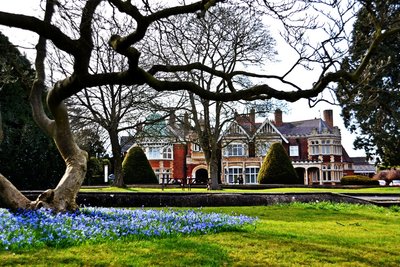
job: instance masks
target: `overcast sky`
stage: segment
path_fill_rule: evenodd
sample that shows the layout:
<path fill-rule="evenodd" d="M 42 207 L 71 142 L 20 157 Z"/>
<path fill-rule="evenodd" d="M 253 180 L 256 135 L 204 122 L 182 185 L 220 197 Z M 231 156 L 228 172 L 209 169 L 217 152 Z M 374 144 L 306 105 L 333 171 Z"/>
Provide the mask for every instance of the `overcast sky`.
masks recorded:
<path fill-rule="evenodd" d="M 317 118 L 321 118 L 324 109 L 333 109 L 334 124 L 340 128 L 342 135 L 342 144 L 350 156 L 363 156 L 365 155 L 364 151 L 353 149 L 353 142 L 355 138 L 344 126 L 343 121 L 340 115 L 340 107 L 330 105 L 326 103 L 319 103 L 315 108 L 308 108 L 308 100 L 301 100 L 294 103 L 289 103 L 289 114 L 283 114 L 283 121 L 286 122 L 300 120 L 304 120 Z M 14 12 L 27 15 L 37 13 L 40 0 L 14 0 L 10 1 L 1 1 L 0 8 L 1 11 Z M 0 27 L 0 31 L 7 35 L 12 43 L 22 45 L 27 48 L 33 48 L 37 39 L 37 35 L 24 31 L 16 29 L 11 29 L 7 27 Z M 277 62 L 271 65 L 269 69 L 274 69 L 277 73 L 280 70 L 285 71 L 285 67 L 291 64 L 290 60 L 295 60 L 295 55 L 291 54 L 289 47 L 279 40 L 279 36 L 272 35 L 277 39 L 279 45 L 277 47 L 278 51 Z M 304 85 L 308 89 L 319 73 L 305 72 L 300 71 L 293 74 L 292 79 L 297 84 Z M 31 53 L 27 52 L 29 60 L 33 60 Z"/>

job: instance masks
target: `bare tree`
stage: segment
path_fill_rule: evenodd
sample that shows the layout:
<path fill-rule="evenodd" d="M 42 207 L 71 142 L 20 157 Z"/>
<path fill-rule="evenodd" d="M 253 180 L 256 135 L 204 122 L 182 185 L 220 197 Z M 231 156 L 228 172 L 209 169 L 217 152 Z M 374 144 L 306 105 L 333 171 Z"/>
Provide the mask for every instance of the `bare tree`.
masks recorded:
<path fill-rule="evenodd" d="M 144 123 L 145 116 L 153 111 L 161 109 L 161 105 L 157 104 L 156 100 L 159 94 L 158 92 L 150 90 L 145 86 L 135 86 L 115 85 L 111 84 L 98 87 L 85 88 L 76 94 L 74 107 L 77 105 L 85 108 L 83 112 L 71 113 L 76 121 L 99 125 L 106 131 L 110 141 L 113 158 L 113 163 L 115 179 L 113 183 L 116 186 L 121 187 L 125 186 L 122 176 L 122 145 L 120 141 L 120 133 L 133 132 L 140 124 Z M 114 53 L 103 43 L 98 46 L 96 51 L 97 55 L 96 63 L 92 70 L 96 73 L 99 72 L 111 72 L 123 70 L 127 65 L 126 59 Z"/>
<path fill-rule="evenodd" d="M 239 68 L 261 65 L 268 60 L 272 59 L 275 54 L 274 46 L 275 42 L 262 20 L 261 14 L 254 10 L 249 10 L 241 7 L 219 6 L 211 9 L 200 19 L 187 14 L 156 23 L 157 30 L 150 36 L 146 52 L 165 64 L 186 65 L 196 61 L 227 73 L 231 73 Z M 227 102 L 203 99 L 188 91 L 187 96 L 187 108 L 192 115 L 191 118 L 194 123 L 194 130 L 196 134 L 194 141 L 202 148 L 208 168 L 208 172 L 211 179 L 210 189 L 218 189 L 218 154 L 220 137 L 227 122 L 231 121 L 240 105 Z M 214 75 L 206 72 L 193 70 L 187 73 L 175 73 L 171 79 L 181 81 L 187 80 L 191 81 L 208 92 L 214 91 L 220 93 L 225 93 L 228 89 L 227 83 Z M 239 86 L 250 85 L 251 81 L 243 79 L 238 79 L 232 81 Z"/>
<path fill-rule="evenodd" d="M 283 0 L 271 1 L 232 1 L 206 0 L 189 3 L 183 2 L 174 6 L 168 0 L 164 7 L 147 1 L 98 0 L 76 1 L 62 1 L 47 0 L 43 18 L 0 11 L 0 24 L 34 32 L 39 35 L 35 59 L 36 78 L 31 93 L 31 102 L 35 119 L 40 126 L 55 142 L 66 164 L 66 172 L 55 189 L 51 189 L 41 194 L 37 200 L 31 201 L 24 197 L 5 177 L 0 175 L 0 199 L 2 207 L 15 208 L 33 208 L 43 206 L 59 211 L 76 209 L 77 205 L 75 199 L 85 176 L 87 159 L 87 153 L 81 150 L 74 141 L 64 100 L 86 88 L 108 85 L 148 85 L 157 91 L 188 91 L 206 99 L 221 101 L 229 101 L 263 99 L 282 99 L 292 102 L 302 98 L 310 99 L 317 96 L 332 83 L 345 80 L 349 82 L 358 82 L 370 62 L 371 56 L 379 43 L 400 32 L 399 22 L 388 25 L 379 22 L 378 10 L 374 9 L 375 1 L 294 1 Z M 253 73 L 248 70 L 241 70 L 226 72 L 205 63 L 194 61 L 189 64 L 175 65 L 161 62 L 148 67 L 141 64 L 140 42 L 149 32 L 149 28 L 157 22 L 182 14 L 193 14 L 201 19 L 213 5 L 231 5 L 261 9 L 267 16 L 273 16 L 280 22 L 293 49 L 298 52 L 299 59 L 282 75 L 264 73 Z M 114 51 L 127 59 L 128 67 L 122 71 L 93 73 L 90 67 L 94 46 L 93 41 L 97 33 L 93 29 L 94 22 L 100 18 L 108 17 L 111 21 L 118 16 L 126 18 L 133 22 L 130 32 L 121 34 L 109 33 L 108 43 Z M 340 46 L 340 42 L 347 39 L 345 25 L 362 5 L 373 7 L 368 9 L 375 32 L 368 41 L 369 45 L 363 57 L 349 72 L 340 68 L 341 58 L 348 52 Z M 47 84 L 45 61 L 48 41 L 65 54 L 74 63 L 71 75 L 60 77 L 56 83 Z M 190 73 L 194 71 L 207 73 L 219 78 L 221 83 L 226 84 L 226 92 L 208 91 L 190 80 L 179 81 L 168 79 L 169 74 L 180 72 Z M 288 75 L 297 66 L 313 67 L 319 65 L 320 76 L 307 88 L 303 88 L 288 80 Z M 234 82 L 242 77 L 258 78 L 259 83 L 246 87 L 239 86 Z M 319 34 L 314 46 L 311 39 L 307 39 L 309 30 L 313 31 L 318 30 Z M 46 115 L 42 101 L 43 92 L 47 93 L 47 105 L 52 117 Z M 75 15 L 80 20 L 77 28 L 70 23 Z M 324 15 L 326 23 L 322 25 L 315 22 Z M 291 90 L 282 90 L 281 84 L 291 87 Z M 317 15 L 313 18 L 307 14 L 311 10 Z M 281 85 L 276 86 L 271 80 L 277 80 Z M 68 5 L 76 8 L 61 8 Z"/>

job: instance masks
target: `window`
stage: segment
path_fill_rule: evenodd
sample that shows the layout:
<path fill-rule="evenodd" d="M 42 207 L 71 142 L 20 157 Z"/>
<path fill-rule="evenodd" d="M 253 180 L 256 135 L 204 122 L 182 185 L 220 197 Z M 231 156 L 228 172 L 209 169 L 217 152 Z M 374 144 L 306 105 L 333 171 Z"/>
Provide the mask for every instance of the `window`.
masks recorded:
<path fill-rule="evenodd" d="M 154 170 L 157 178 L 158 176 L 159 182 L 160 184 L 164 183 L 165 184 L 171 182 L 170 179 L 170 169 L 163 169 L 161 170 L 159 169 Z"/>
<path fill-rule="evenodd" d="M 289 149 L 289 155 L 292 156 L 299 156 L 299 147 L 297 146 L 290 146 Z"/>
<path fill-rule="evenodd" d="M 225 149 L 225 156 L 244 156 L 244 149 L 243 144 L 229 144 Z"/>
<path fill-rule="evenodd" d="M 173 151 L 172 146 L 152 146 L 147 148 L 147 155 L 146 155 L 148 159 L 172 159 L 173 157 Z"/>
<path fill-rule="evenodd" d="M 317 141 L 311 141 L 311 155 L 319 155 L 319 142 Z"/>
<path fill-rule="evenodd" d="M 163 159 L 172 159 L 172 147 L 170 146 L 166 147 L 163 150 Z"/>
<path fill-rule="evenodd" d="M 264 157 L 267 153 L 271 145 L 271 144 L 267 142 L 265 143 L 261 143 L 257 145 L 257 153 L 256 151 L 257 156 L 262 156 Z"/>
<path fill-rule="evenodd" d="M 225 180 L 227 183 L 232 184 L 239 183 L 239 176 L 242 175 L 242 168 L 240 167 L 228 167 L 230 168 L 225 168 Z"/>
<path fill-rule="evenodd" d="M 259 167 L 247 167 L 245 170 L 245 184 L 256 184 L 257 182 L 257 176 L 259 171 Z"/>
<path fill-rule="evenodd" d="M 195 152 L 202 152 L 202 149 L 200 145 L 193 143 L 192 146 L 192 151 Z"/>
<path fill-rule="evenodd" d="M 321 145 L 322 143 L 321 149 L 322 147 L 322 153 L 323 155 L 327 155 L 331 154 L 331 144 L 330 140 L 322 140 Z"/>
<path fill-rule="evenodd" d="M 324 165 L 322 169 L 323 181 L 331 181 L 332 179 L 331 165 L 326 165 L 325 167 Z"/>
<path fill-rule="evenodd" d="M 148 159 L 159 159 L 161 158 L 161 154 L 160 147 L 150 147 L 149 146 L 147 155 Z"/>

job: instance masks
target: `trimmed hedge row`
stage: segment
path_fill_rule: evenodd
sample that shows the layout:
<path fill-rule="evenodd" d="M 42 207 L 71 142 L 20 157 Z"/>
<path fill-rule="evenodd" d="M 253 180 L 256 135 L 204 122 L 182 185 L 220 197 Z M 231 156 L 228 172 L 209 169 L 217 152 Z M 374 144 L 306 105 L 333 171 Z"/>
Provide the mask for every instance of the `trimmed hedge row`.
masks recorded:
<path fill-rule="evenodd" d="M 379 181 L 378 180 L 374 180 L 369 177 L 360 175 L 350 175 L 348 176 L 344 176 L 341 180 L 341 184 L 344 185 L 379 185 Z"/>

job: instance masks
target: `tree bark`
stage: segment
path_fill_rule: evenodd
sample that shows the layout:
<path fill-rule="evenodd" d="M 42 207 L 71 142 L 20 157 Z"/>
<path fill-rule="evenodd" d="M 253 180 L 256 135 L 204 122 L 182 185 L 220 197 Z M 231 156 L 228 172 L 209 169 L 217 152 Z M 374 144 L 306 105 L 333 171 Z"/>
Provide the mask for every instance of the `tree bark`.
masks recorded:
<path fill-rule="evenodd" d="M 210 162 L 208 163 L 209 169 L 209 178 L 211 178 L 211 182 L 210 187 L 211 190 L 220 190 L 221 188 L 219 183 L 218 170 L 218 160 L 216 151 L 211 153 Z"/>
<path fill-rule="evenodd" d="M 4 136 L 3 131 L 2 124 L 1 109 L 0 112 L 0 145 L 2 143 Z"/>
<path fill-rule="evenodd" d="M 208 174 L 209 178 L 208 185 L 210 190 L 219 190 L 221 189 L 218 181 L 218 160 L 217 149 L 213 147 L 206 150 L 204 150 L 205 159 L 208 169 Z"/>
<path fill-rule="evenodd" d="M 31 201 L 27 198 L 10 182 L 2 175 L 0 173 L 0 208 L 8 208 L 12 210 L 16 210 L 20 208 L 22 209 L 26 209 L 31 207 Z"/>
<path fill-rule="evenodd" d="M 119 187 L 125 187 L 125 184 L 122 175 L 122 163 L 121 146 L 118 139 L 118 134 L 116 131 L 110 130 L 109 133 L 112 151 L 113 155 L 114 167 L 114 173 L 115 179 L 113 183 L 114 186 Z"/>

